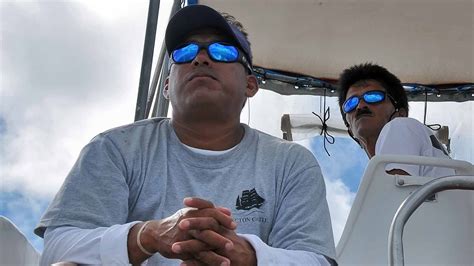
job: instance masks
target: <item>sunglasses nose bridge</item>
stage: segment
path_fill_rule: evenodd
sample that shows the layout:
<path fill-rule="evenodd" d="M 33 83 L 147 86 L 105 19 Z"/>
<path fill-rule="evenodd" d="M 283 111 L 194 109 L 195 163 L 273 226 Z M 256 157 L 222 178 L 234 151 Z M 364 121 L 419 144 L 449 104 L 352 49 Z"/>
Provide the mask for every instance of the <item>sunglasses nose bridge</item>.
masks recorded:
<path fill-rule="evenodd" d="M 365 100 L 363 96 L 363 95 L 357 97 L 358 100 L 356 106 L 355 104 L 354 110 L 361 109 L 364 107 L 366 107 L 368 104 Z"/>
<path fill-rule="evenodd" d="M 193 64 L 197 66 L 197 65 L 202 64 L 209 65 L 211 60 L 207 50 L 206 47 L 200 47 L 196 55 L 192 61 Z"/>

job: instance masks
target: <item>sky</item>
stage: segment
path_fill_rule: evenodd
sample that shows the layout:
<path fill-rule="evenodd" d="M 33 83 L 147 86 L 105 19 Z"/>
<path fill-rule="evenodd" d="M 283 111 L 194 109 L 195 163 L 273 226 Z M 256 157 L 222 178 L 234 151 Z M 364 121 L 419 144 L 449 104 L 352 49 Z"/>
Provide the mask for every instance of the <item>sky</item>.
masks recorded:
<path fill-rule="evenodd" d="M 104 130 L 133 121 L 148 6 L 148 1 L 134 1 L 133 6 L 113 1 L 90 1 L 86 2 L 68 1 L 8 1 L 0 0 L 1 56 L 1 97 L 0 124 L 1 214 L 11 219 L 27 236 L 38 250 L 42 250 L 42 240 L 32 234 L 32 230 L 59 187 L 78 156 L 80 149 L 94 136 Z"/>
<path fill-rule="evenodd" d="M 133 122 L 144 39 L 148 1 L 12 1 L 0 0 L 0 74 L 0 215 L 4 215 L 16 224 L 37 250 L 42 251 L 42 240 L 31 232 L 49 203 L 53 198 L 76 159 L 82 147 L 97 134 L 110 128 Z M 337 138 L 335 145 L 327 145 L 331 156 L 327 156 L 322 147 L 323 138 L 319 136 L 298 142 L 311 150 L 320 163 L 326 182 L 327 196 L 336 241 L 340 238 L 361 177 L 367 161 L 365 153 L 349 138 Z M 272 92 L 262 90 L 246 105 L 241 118 L 242 122 L 273 135 L 281 137 L 280 124 L 281 115 L 287 113 L 306 114 L 319 110 L 320 98 L 315 96 L 282 96 Z M 472 115 L 473 103 L 457 104 L 433 104 L 428 107 L 430 120 L 450 125 L 452 132 L 456 137 L 452 139 L 456 158 L 472 161 L 472 116 L 463 115 L 462 109 Z M 422 119 L 423 105 L 415 102 L 411 107 L 412 117 Z M 327 99 L 334 119 L 340 119 L 335 99 Z M 162 43 L 164 27 L 159 26 L 156 43 Z M 169 7 L 169 1 L 162 1 L 162 11 Z M 168 19 L 160 16 L 160 26 Z"/>

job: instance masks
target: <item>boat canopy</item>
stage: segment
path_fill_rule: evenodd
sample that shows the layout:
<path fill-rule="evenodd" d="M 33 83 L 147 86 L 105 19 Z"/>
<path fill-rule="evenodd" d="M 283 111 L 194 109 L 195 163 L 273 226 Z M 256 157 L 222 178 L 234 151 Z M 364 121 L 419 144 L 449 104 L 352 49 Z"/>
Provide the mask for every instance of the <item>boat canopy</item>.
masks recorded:
<path fill-rule="evenodd" d="M 290 83 L 291 86 L 279 86 L 262 84 L 262 88 L 269 88 L 283 94 L 322 94 L 317 88 L 327 87 L 333 89 L 327 96 L 335 96 L 333 86 L 341 71 L 350 66 L 366 62 L 372 62 L 382 65 L 398 76 L 411 96 L 410 100 L 424 101 L 423 91 L 429 93 L 429 101 L 460 101 L 473 100 L 472 94 L 474 75 L 473 69 L 474 57 L 473 2 L 469 0 L 449 1 L 411 1 L 383 0 L 379 1 L 313 0 L 283 1 L 257 0 L 225 1 L 221 0 L 202 0 L 198 3 L 208 5 L 222 12 L 226 12 L 236 17 L 246 27 L 252 47 L 256 72 L 262 79 L 266 79 L 283 74 L 300 79 L 283 78 L 284 83 Z"/>

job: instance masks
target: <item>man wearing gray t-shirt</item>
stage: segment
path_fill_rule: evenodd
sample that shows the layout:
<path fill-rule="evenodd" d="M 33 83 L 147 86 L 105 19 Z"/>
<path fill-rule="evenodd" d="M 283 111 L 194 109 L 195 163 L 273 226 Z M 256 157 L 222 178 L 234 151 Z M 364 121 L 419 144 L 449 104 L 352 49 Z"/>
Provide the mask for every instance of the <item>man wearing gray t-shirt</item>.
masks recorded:
<path fill-rule="evenodd" d="M 60 190 L 42 218 L 35 232 L 45 238 L 45 248 L 41 261 L 42 265 L 65 261 L 81 264 L 140 264 L 145 262 L 152 265 L 284 265 L 328 265 L 335 258 L 334 245 L 324 183 L 319 166 L 312 154 L 301 146 L 272 137 L 240 123 L 240 113 L 248 96 L 252 97 L 258 90 L 257 80 L 252 73 L 252 56 L 249 43 L 240 23 L 230 16 L 221 14 L 206 6 L 195 5 L 184 8 L 171 18 L 166 31 L 165 42 L 171 59 L 170 74 L 166 82 L 164 94 L 170 100 L 173 110 L 172 119 L 160 118 L 144 120 L 107 131 L 97 136 L 84 148 Z"/>

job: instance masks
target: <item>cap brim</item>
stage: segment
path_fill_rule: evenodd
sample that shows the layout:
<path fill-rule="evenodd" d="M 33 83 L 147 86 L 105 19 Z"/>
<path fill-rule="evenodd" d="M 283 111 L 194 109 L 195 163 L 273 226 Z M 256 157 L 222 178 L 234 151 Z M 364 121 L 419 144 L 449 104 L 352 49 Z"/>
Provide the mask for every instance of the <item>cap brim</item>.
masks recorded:
<path fill-rule="evenodd" d="M 243 37 L 237 36 L 237 34 L 231 26 L 227 22 L 225 18 L 217 11 L 205 5 L 191 5 L 183 8 L 176 13 L 170 20 L 167 27 L 165 37 L 165 42 L 168 53 L 170 53 L 178 46 L 182 44 L 182 43 L 189 34 L 200 29 L 209 28 L 217 29 L 219 32 L 232 38 L 239 47 L 249 56 L 251 56 L 249 52 L 250 50 L 248 43 L 241 43 Z"/>

